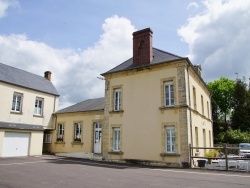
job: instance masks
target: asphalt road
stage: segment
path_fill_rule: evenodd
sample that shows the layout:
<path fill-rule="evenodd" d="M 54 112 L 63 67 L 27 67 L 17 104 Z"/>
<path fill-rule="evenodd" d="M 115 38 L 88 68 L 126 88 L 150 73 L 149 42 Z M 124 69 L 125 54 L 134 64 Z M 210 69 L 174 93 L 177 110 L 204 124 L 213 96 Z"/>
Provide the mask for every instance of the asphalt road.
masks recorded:
<path fill-rule="evenodd" d="M 80 159 L 58 157 L 54 156 L 41 156 L 39 157 L 2 158 L 0 158 L 0 188 L 82 188 L 94 188 L 98 187 L 105 188 L 143 188 L 148 187 L 181 188 L 250 188 L 250 173 L 229 172 L 221 171 L 209 171 L 189 169 L 153 168 L 147 168 L 138 166 L 121 164 L 100 162 Z"/>

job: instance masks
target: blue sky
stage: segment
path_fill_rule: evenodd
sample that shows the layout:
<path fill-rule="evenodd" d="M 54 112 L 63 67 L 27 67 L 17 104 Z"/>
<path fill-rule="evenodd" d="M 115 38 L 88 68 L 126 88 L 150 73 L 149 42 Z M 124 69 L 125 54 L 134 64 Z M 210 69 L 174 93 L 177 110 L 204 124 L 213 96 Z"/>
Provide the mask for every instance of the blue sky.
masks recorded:
<path fill-rule="evenodd" d="M 143 0 L 136 1 L 132 0 L 121 1 L 113 0 L 76 0 L 72 1 L 60 0 L 44 0 L 40 1 L 18 0 L 0 0 L 0 62 L 37 74 L 42 75 L 47 70 L 52 71 L 52 81 L 61 95 L 60 100 L 60 108 L 91 98 L 104 96 L 104 83 L 96 77 L 126 60 L 132 56 L 132 35 L 134 31 L 150 27 L 153 31 L 153 46 L 180 56 L 189 57 L 193 64 L 201 64 L 203 77 L 206 82 L 218 79 L 222 76 L 234 79 L 236 71 L 239 76 L 248 78 L 250 74 L 250 45 L 250 0 L 201 0 L 197 1 L 187 0 L 159 0 L 155 1 Z"/>

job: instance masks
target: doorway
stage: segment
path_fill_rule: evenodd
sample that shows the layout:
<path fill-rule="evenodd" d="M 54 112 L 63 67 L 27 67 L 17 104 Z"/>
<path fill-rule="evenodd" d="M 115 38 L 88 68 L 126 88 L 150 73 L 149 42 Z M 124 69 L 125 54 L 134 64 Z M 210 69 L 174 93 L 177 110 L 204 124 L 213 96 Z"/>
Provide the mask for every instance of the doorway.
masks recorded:
<path fill-rule="evenodd" d="M 102 130 L 102 124 L 100 123 L 94 123 L 94 153 L 98 153 L 97 154 L 101 153 L 101 146 Z"/>

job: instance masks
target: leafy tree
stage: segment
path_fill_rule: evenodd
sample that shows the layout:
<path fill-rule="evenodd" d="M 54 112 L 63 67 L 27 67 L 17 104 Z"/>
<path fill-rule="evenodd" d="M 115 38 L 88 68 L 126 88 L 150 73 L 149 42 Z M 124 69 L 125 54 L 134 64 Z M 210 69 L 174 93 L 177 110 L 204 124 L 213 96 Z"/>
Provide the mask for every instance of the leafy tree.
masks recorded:
<path fill-rule="evenodd" d="M 222 77 L 220 79 L 213 82 L 208 82 L 208 86 L 212 94 L 211 100 L 212 108 L 213 126 L 214 138 L 214 142 L 217 143 L 224 143 L 225 141 L 225 133 L 228 127 L 228 125 L 227 118 L 230 113 L 232 109 L 233 100 L 233 96 L 232 96 L 235 84 L 236 83 L 232 80 Z"/>
<path fill-rule="evenodd" d="M 233 94 L 233 99 L 234 97 L 233 104 L 233 111 L 231 121 L 232 119 L 232 128 L 235 129 L 239 129 L 242 131 L 250 131 L 250 92 L 247 88 L 247 85 L 242 81 L 238 79 L 236 82 L 235 88 Z"/>
<path fill-rule="evenodd" d="M 234 81 L 227 78 L 221 77 L 220 79 L 213 82 L 209 82 L 208 85 L 209 88 L 212 93 L 211 101 L 212 105 L 212 110 L 213 120 L 216 122 L 221 122 L 221 118 L 223 122 L 224 121 L 225 124 L 227 124 L 227 115 L 229 115 L 231 111 L 233 104 L 233 93 L 235 85 L 235 83 Z"/>

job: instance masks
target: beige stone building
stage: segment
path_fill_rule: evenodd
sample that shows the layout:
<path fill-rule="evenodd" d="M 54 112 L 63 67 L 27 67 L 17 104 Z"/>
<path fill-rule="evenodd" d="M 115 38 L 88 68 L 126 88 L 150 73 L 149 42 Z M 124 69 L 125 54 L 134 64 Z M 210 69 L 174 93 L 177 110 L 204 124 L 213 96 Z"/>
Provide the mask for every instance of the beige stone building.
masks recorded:
<path fill-rule="evenodd" d="M 100 154 L 104 160 L 113 161 L 124 161 L 148 163 L 179 167 L 186 165 L 189 161 L 189 145 L 211 147 L 213 146 L 213 134 L 212 129 L 210 93 L 206 85 L 201 77 L 201 67 L 192 65 L 188 58 L 175 55 L 152 47 L 152 30 L 149 28 L 133 33 L 133 57 L 109 71 L 102 74 L 105 80 L 105 99 L 97 99 L 87 100 L 57 112 L 55 115 L 56 119 L 56 129 L 53 133 L 53 141 L 51 145 L 51 151 L 56 153 L 61 152 L 72 154 L 82 152 L 83 154 L 92 153 Z"/>
<path fill-rule="evenodd" d="M 48 151 L 55 153 L 67 153 L 71 156 L 87 156 L 87 154 L 101 154 L 101 132 L 103 123 L 104 115 L 104 98 L 99 98 L 95 99 L 91 99 L 81 102 L 58 111 L 54 115 L 56 122 L 56 131 L 53 131 L 52 144 L 48 143 L 46 147 Z"/>
<path fill-rule="evenodd" d="M 55 127 L 52 119 L 52 115 L 57 109 L 59 96 L 57 91 L 50 80 L 51 78 L 51 72 L 45 72 L 45 78 L 16 68 L 0 63 L 0 102 L 1 106 L 0 111 L 0 157 L 30 156 L 35 155 L 42 155 L 43 141 L 50 142 L 51 136 L 43 133 Z"/>
<path fill-rule="evenodd" d="M 120 160 L 164 164 L 170 166 L 181 166 L 189 163 L 189 145 L 211 147 L 213 144 L 210 92 L 201 77 L 201 67 L 192 65 L 188 58 L 184 58 L 152 47 L 152 30 L 149 28 L 133 33 L 133 57 L 109 71 L 103 74 L 106 82 L 105 95 L 105 106 L 104 115 L 105 119 L 102 130 L 103 134 L 102 143 L 102 153 L 105 160 Z"/>

